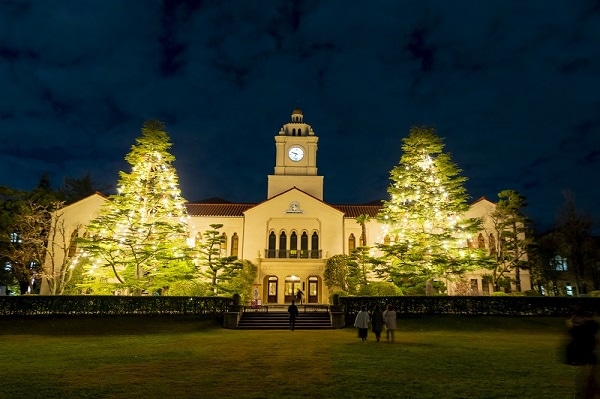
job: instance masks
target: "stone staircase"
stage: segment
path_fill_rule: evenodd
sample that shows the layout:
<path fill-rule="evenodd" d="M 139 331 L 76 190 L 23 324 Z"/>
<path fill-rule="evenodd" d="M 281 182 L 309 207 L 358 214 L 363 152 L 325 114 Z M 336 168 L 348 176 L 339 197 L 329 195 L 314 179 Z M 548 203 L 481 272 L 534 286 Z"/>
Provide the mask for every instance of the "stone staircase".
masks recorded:
<path fill-rule="evenodd" d="M 285 311 L 256 311 L 251 310 L 244 311 L 237 325 L 237 329 L 268 330 L 285 330 L 289 329 L 289 314 Z M 296 321 L 295 330 L 312 330 L 333 329 L 329 311 L 308 311 L 300 313 Z"/>

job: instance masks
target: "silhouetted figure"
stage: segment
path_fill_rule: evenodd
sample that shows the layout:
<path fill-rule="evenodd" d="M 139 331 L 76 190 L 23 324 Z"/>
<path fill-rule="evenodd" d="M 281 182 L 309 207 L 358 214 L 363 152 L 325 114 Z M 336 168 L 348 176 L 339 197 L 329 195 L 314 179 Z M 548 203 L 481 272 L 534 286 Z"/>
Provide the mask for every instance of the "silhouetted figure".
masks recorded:
<path fill-rule="evenodd" d="M 600 327 L 600 324 L 596 321 L 591 313 L 580 307 L 578 307 L 568 322 L 570 340 L 566 348 L 566 364 L 580 367 L 581 371 L 578 376 L 576 398 L 588 399 L 595 398 L 600 394 L 600 391 L 596 377 L 596 364 L 597 360 L 595 352 L 596 346 L 596 334 Z"/>
<path fill-rule="evenodd" d="M 383 314 L 379 305 L 376 305 L 373 311 L 371 316 L 371 320 L 372 330 L 375 335 L 377 343 L 378 342 L 380 342 L 381 334 L 381 333 L 383 329 L 384 321 Z"/>
<path fill-rule="evenodd" d="M 291 305 L 288 307 L 289 319 L 290 330 L 294 331 L 295 329 L 295 323 L 298 316 L 299 312 L 294 300 L 292 300 Z"/>
<path fill-rule="evenodd" d="M 304 297 L 304 292 L 299 289 L 298 289 L 296 297 L 300 305 L 302 305 Z"/>

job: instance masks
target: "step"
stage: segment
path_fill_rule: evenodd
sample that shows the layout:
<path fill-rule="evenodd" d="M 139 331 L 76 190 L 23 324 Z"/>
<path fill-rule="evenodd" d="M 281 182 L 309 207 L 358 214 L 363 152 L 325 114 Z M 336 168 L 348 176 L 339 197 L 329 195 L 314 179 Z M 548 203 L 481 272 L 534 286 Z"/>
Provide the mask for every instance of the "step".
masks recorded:
<path fill-rule="evenodd" d="M 237 326 L 238 329 L 261 329 L 280 330 L 289 329 L 289 315 L 285 312 L 254 312 L 250 311 L 242 314 Z M 295 329 L 301 330 L 316 329 L 332 329 L 330 317 L 328 312 L 311 312 L 309 313 L 301 313 L 296 320 Z"/>

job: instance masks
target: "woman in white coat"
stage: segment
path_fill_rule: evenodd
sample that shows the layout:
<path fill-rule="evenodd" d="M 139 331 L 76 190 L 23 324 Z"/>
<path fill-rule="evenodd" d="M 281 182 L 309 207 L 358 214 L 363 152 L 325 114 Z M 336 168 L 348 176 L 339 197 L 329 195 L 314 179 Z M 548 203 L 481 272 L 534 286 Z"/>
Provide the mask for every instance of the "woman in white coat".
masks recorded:
<path fill-rule="evenodd" d="M 363 342 L 367 340 L 368 330 L 368 324 L 370 320 L 369 314 L 368 314 L 366 306 L 362 306 L 356 317 L 355 321 L 354 326 L 358 328 L 358 337 L 362 339 Z"/>
<path fill-rule="evenodd" d="M 395 341 L 395 330 L 397 327 L 396 323 L 397 315 L 395 311 L 394 312 L 394 307 L 390 304 L 387 308 L 383 315 L 386 328 L 386 340 L 393 342 Z"/>

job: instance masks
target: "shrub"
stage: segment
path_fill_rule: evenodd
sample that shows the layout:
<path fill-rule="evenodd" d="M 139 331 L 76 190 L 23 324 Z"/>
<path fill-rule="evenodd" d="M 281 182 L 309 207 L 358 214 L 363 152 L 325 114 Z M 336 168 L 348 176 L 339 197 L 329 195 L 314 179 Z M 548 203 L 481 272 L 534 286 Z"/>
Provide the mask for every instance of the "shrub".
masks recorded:
<path fill-rule="evenodd" d="M 339 297 L 346 296 L 348 296 L 347 292 L 343 291 L 334 291 L 336 292 L 332 292 L 329 297 L 329 303 L 335 306 L 339 306 L 340 305 L 339 301 Z"/>
<path fill-rule="evenodd" d="M 358 293 L 359 296 L 403 296 L 403 291 L 398 287 L 394 284 L 390 282 L 385 282 L 371 282 L 366 285 L 361 287 Z"/>
<path fill-rule="evenodd" d="M 525 296 L 541 296 L 541 295 L 538 291 L 534 290 L 526 290 L 525 292 L 524 290 Z"/>
<path fill-rule="evenodd" d="M 497 291 L 490 294 L 492 296 L 508 296 L 508 294 L 502 291 Z"/>
<path fill-rule="evenodd" d="M 600 297 L 600 290 L 593 290 L 595 291 L 590 291 L 588 295 L 588 296 L 593 297 Z"/>

